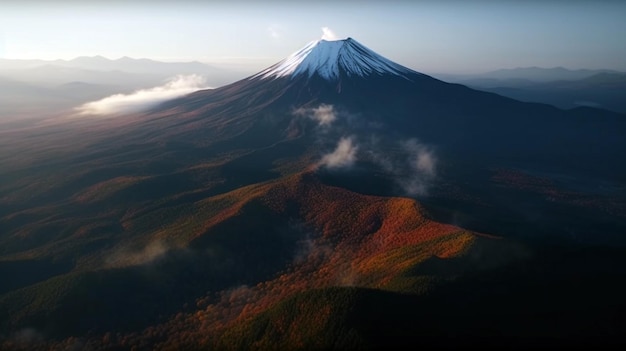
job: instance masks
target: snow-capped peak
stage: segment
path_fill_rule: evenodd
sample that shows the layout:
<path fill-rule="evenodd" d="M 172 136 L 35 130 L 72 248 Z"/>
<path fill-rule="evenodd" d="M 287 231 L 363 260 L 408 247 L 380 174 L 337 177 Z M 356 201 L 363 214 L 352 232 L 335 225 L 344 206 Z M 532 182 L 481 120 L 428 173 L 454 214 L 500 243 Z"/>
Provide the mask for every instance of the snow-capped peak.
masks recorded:
<path fill-rule="evenodd" d="M 341 40 L 318 40 L 312 42 L 283 60 L 253 76 L 250 78 L 274 78 L 290 76 L 306 75 L 310 77 L 316 74 L 328 80 L 338 79 L 342 70 L 347 76 L 359 76 L 363 77 L 374 74 L 392 74 L 408 79 L 408 75 L 418 73 L 395 63 L 379 55 L 351 38 Z"/>

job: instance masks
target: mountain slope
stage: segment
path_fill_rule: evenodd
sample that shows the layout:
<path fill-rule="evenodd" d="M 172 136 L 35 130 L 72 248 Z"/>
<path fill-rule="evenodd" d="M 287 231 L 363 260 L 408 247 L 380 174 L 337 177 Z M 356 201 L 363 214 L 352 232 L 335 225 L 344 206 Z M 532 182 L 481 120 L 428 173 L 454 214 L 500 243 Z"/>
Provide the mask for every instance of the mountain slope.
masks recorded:
<path fill-rule="evenodd" d="M 480 82 L 465 82 L 467 84 L 483 90 L 489 91 L 524 101 L 540 102 L 554 105 L 560 108 L 570 109 L 582 106 L 587 106 L 601 108 L 626 114 L 626 95 L 626 74 L 620 73 L 599 73 L 592 76 L 577 80 L 557 81 L 538 83 L 533 83 L 520 87 L 511 86 L 508 81 L 497 81 L 493 83 L 493 87 L 487 86 L 482 86 Z"/>
<path fill-rule="evenodd" d="M 458 188 L 468 191 L 467 183 L 469 179 L 476 194 L 485 202 L 507 211 L 497 214 L 495 218 L 517 218 L 512 222 L 494 225 L 494 212 L 490 207 L 474 211 L 478 203 L 461 202 L 446 195 L 421 199 L 434 204 L 446 203 L 439 219 L 447 221 L 456 217 L 467 218 L 460 223 L 482 231 L 499 232 L 503 229 L 525 235 L 524 223 L 536 220 L 522 202 L 510 200 L 527 196 L 516 192 L 509 198 L 500 197 L 490 178 L 495 175 L 492 170 L 502 168 L 545 175 L 565 192 L 576 192 L 580 187 L 559 181 L 565 177 L 574 177 L 584 184 L 586 195 L 598 198 L 603 202 L 610 201 L 605 192 L 595 185 L 608 180 L 611 190 L 622 195 L 621 183 L 626 175 L 626 169 L 620 159 L 626 148 L 623 136 L 626 132 L 626 119 L 621 115 L 602 110 L 587 108 L 565 111 L 542 104 L 524 103 L 497 95 L 473 90 L 461 85 L 446 83 L 418 73 L 406 73 L 407 78 L 392 74 L 348 75 L 340 65 L 330 65 L 340 73 L 329 78 L 319 75 L 299 74 L 265 77 L 257 75 L 222 88 L 194 93 L 164 105 L 151 116 L 160 116 L 159 126 L 167 128 L 168 136 L 189 141 L 207 142 L 206 126 L 227 135 L 236 129 L 239 137 L 228 142 L 232 147 L 261 146 L 288 139 L 290 143 L 310 143 L 318 138 L 319 129 L 293 114 L 301 108 L 314 110 L 323 105 L 333 106 L 337 118 L 331 125 L 322 127 L 325 141 L 350 135 L 362 150 L 357 156 L 359 164 L 371 170 L 358 174 L 362 179 L 375 172 L 389 175 L 379 156 L 397 153 L 397 146 L 390 141 L 414 138 L 434 149 L 439 163 L 437 184 L 444 184 L 449 189 L 439 189 L 443 194 Z M 598 206 L 585 215 L 587 208 L 582 213 L 588 226 L 610 228 L 601 235 L 590 235 L 579 226 L 548 225 L 536 235 L 575 237 L 584 241 L 593 237 L 602 241 L 607 234 L 613 240 L 621 240 L 619 233 L 626 228 L 623 222 L 599 223 Z M 535 207 L 548 208 L 554 204 L 544 198 L 535 200 Z M 389 187 L 378 181 L 375 187 L 369 186 L 367 192 Z M 324 54 L 333 53 L 338 56 L 339 50 L 323 50 Z M 562 209 L 549 210 L 559 216 Z M 341 45 L 349 45 L 350 41 L 340 41 Z M 285 64 L 286 60 L 265 73 Z M 320 41 L 313 48 L 325 45 Z"/>
<path fill-rule="evenodd" d="M 344 108 L 348 114 L 360 114 L 362 120 L 381 124 L 392 133 L 403 133 L 437 145 L 451 153 L 453 157 L 464 157 L 468 152 L 477 157 L 489 152 L 489 158 L 502 158 L 502 153 L 509 153 L 512 159 L 523 162 L 532 159 L 535 163 L 543 154 L 547 159 L 575 154 L 577 159 L 592 160 L 602 159 L 587 170 L 611 162 L 600 149 L 615 149 L 616 154 L 626 150 L 621 141 L 626 122 L 622 116 L 599 110 L 586 110 L 584 114 L 561 111 L 544 105 L 523 103 L 496 95 L 472 90 L 460 85 L 448 84 L 399 66 L 393 66 L 352 39 L 333 42 L 314 42 L 289 58 L 249 78 L 219 89 L 198 92 L 164 105 L 159 115 L 178 115 L 176 128 L 168 128 L 172 131 L 186 126 L 196 129 L 207 123 L 219 123 L 224 129 L 231 123 L 237 123 L 239 128 L 265 128 L 273 130 L 275 140 L 283 138 L 293 117 L 291 113 L 294 109 L 329 104 Z M 274 116 L 268 124 L 261 117 L 265 110 Z M 580 166 L 587 163 L 569 159 L 568 166 Z M 581 147 L 581 140 L 590 147 Z M 379 66 L 381 73 L 372 68 Z M 178 106 L 169 111 L 169 106 Z"/>
<path fill-rule="evenodd" d="M 29 326 L 47 335 L 68 336 L 75 333 L 137 330 L 157 320 L 157 314 L 173 315 L 181 304 L 191 302 L 207 291 L 230 295 L 230 286 L 250 285 L 249 297 L 244 300 L 213 302 L 204 313 L 216 323 L 197 331 L 204 333 L 221 325 L 244 319 L 266 309 L 288 296 L 316 287 L 347 285 L 419 293 L 438 283 L 469 271 L 474 266 L 483 269 L 523 257 L 523 251 L 509 244 L 489 243 L 492 239 L 476 236 L 459 228 L 429 221 L 414 201 L 407 199 L 364 196 L 320 183 L 312 173 L 305 173 L 262 184 L 249 186 L 224 194 L 197 201 L 180 216 L 169 222 L 153 223 L 160 229 L 145 232 L 143 237 L 93 253 L 83 252 L 84 256 L 70 272 L 59 274 L 47 280 L 4 295 L 0 298 L 1 315 L 12 317 L 2 321 L 5 328 L 18 329 Z M 122 224 L 128 233 L 141 233 L 139 224 L 147 218 L 141 215 L 126 219 Z M 507 252 L 509 256 L 479 260 L 489 247 Z M 215 315 L 232 309 L 247 310 L 231 320 Z M 179 319 L 172 319 L 163 328 L 179 328 Z M 137 240 L 149 242 L 141 252 L 132 247 L 142 247 Z M 98 319 L 85 316 L 84 310 L 90 310 Z M 451 260 L 456 256 L 469 257 L 461 262 Z M 197 318 L 194 313 L 185 318 Z M 205 300 L 213 300 L 210 294 Z"/>

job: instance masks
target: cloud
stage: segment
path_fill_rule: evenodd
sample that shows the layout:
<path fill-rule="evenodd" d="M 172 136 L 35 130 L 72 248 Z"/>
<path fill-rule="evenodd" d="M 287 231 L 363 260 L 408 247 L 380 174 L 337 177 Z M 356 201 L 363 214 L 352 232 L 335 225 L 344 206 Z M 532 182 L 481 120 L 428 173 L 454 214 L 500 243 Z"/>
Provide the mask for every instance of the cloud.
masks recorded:
<path fill-rule="evenodd" d="M 323 33 L 322 38 L 320 39 L 331 41 L 340 39 L 338 37 L 330 28 L 326 27 L 322 27 L 321 29 Z"/>
<path fill-rule="evenodd" d="M 396 167 L 392 158 L 389 157 L 380 152 L 381 146 L 380 148 L 381 138 L 375 135 L 372 135 L 367 143 L 367 149 L 366 153 L 373 162 L 379 166 L 387 173 L 394 174 Z"/>
<path fill-rule="evenodd" d="M 148 89 L 144 89 L 136 91 L 130 94 L 116 94 L 99 100 L 86 103 L 76 108 L 80 115 L 105 115 L 135 112 L 141 111 L 154 106 L 164 101 L 188 94 L 201 89 L 206 89 L 204 77 L 193 75 L 179 75 L 173 78 L 163 85 Z"/>
<path fill-rule="evenodd" d="M 433 147 L 422 143 L 417 139 L 392 139 L 379 132 L 382 125 L 363 123 L 359 116 L 347 114 L 342 111 L 341 117 L 333 105 L 321 104 L 314 108 L 298 108 L 292 112 L 294 116 L 302 116 L 316 121 L 321 128 L 316 130 L 320 145 L 336 140 L 339 135 L 349 134 L 353 136 L 340 138 L 333 151 L 322 156 L 319 162 L 313 168 L 325 167 L 329 169 L 348 168 L 357 161 L 357 152 L 372 163 L 377 166 L 393 181 L 403 194 L 408 196 L 427 195 L 437 177 L 438 158 Z M 354 141 L 359 140 L 359 145 Z"/>
<path fill-rule="evenodd" d="M 122 267 L 138 265 L 149 263 L 161 257 L 168 252 L 169 248 L 161 241 L 157 240 L 150 243 L 141 249 L 139 250 L 134 250 L 128 247 L 124 247 L 117 250 L 107 258 L 106 265 L 108 267 Z"/>
<path fill-rule="evenodd" d="M 429 187 L 436 174 L 437 159 L 433 150 L 425 145 L 418 142 L 417 139 L 411 139 L 402 143 L 404 148 L 408 155 L 408 160 L 409 168 L 404 177 L 397 178 L 397 181 L 409 195 L 426 195 Z"/>
<path fill-rule="evenodd" d="M 332 153 L 324 155 L 318 164 L 318 166 L 324 166 L 330 169 L 337 168 L 342 168 L 351 166 L 356 160 L 356 153 L 358 149 L 358 146 L 354 145 L 353 138 L 351 137 L 344 137 L 339 140 L 336 149 Z"/>
<path fill-rule="evenodd" d="M 433 151 L 428 147 L 418 142 L 417 139 L 411 139 L 403 143 L 405 148 L 409 153 L 411 158 L 413 158 L 412 163 L 413 168 L 421 174 L 428 176 L 435 176 L 437 159 L 436 158 Z"/>
<path fill-rule="evenodd" d="M 421 143 L 416 139 L 410 139 L 401 141 L 397 144 L 400 148 L 394 148 L 393 152 L 387 154 L 381 150 L 379 137 L 372 137 L 367 147 L 368 149 L 366 153 L 373 163 L 377 164 L 386 173 L 391 176 L 394 181 L 402 190 L 407 195 L 413 196 L 418 195 L 426 195 L 437 175 L 437 167 L 438 159 L 434 151 L 431 147 Z"/>
<path fill-rule="evenodd" d="M 330 126 L 337 118 L 333 105 L 322 104 L 316 108 L 299 108 L 292 113 L 297 116 L 305 116 L 314 120 L 317 122 L 319 126 Z"/>
<path fill-rule="evenodd" d="M 332 255 L 333 251 L 332 247 L 329 242 L 326 242 L 321 234 L 308 227 L 305 223 L 300 221 L 290 220 L 289 225 L 289 231 L 293 233 L 297 236 L 296 246 L 293 263 L 296 264 L 301 264 L 315 262 L 320 262 L 327 259 Z"/>

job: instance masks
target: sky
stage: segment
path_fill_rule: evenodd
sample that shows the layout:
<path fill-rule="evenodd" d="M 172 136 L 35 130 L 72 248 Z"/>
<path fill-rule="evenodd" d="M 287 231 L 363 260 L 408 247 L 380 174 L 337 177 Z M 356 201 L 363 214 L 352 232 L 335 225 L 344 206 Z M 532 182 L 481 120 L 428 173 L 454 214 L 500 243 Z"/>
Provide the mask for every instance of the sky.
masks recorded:
<path fill-rule="evenodd" d="M 478 73 L 498 69 L 530 66 L 626 70 L 626 1 L 597 0 L 593 1 L 530 0 L 526 1 L 380 1 L 376 2 L 338 1 L 191 1 L 151 1 L 3 0 L 0 6 L 0 58 L 25 59 L 71 59 L 76 57 L 101 55 L 114 60 L 123 56 L 170 61 L 198 61 L 219 65 L 228 65 L 252 72 L 258 71 L 278 61 L 312 41 L 321 38 L 324 26 L 339 38 L 351 37 L 380 54 L 410 68 L 426 73 Z"/>

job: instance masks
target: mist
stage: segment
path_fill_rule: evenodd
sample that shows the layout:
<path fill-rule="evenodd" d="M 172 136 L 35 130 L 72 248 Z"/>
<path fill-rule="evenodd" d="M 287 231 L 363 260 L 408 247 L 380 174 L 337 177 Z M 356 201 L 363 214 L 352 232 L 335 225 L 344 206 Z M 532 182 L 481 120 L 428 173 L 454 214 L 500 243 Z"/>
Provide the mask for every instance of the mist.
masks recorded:
<path fill-rule="evenodd" d="M 383 135 L 377 130 L 380 126 L 366 125 L 365 130 L 359 130 L 358 125 L 359 121 L 356 116 L 348 114 L 344 111 L 340 114 L 332 104 L 322 104 L 313 108 L 298 108 L 291 113 L 295 116 L 301 116 L 316 121 L 318 127 L 315 132 L 321 143 L 330 143 L 338 134 L 351 135 L 339 138 L 333 151 L 323 155 L 316 166 L 332 170 L 349 168 L 356 162 L 359 155 L 367 159 L 386 173 L 404 195 L 409 196 L 423 196 L 428 195 L 430 189 L 437 176 L 438 157 L 433 146 L 422 143 L 416 138 L 393 140 Z M 393 149 L 388 151 L 389 146 Z M 356 139 L 360 141 L 357 145 Z"/>
<path fill-rule="evenodd" d="M 377 136 L 372 136 L 366 145 L 367 150 L 367 154 L 373 163 L 380 167 L 384 172 L 388 174 L 405 195 L 411 196 L 422 195 L 427 195 L 430 188 L 437 175 L 437 170 L 438 158 L 434 149 L 430 146 L 422 143 L 418 140 L 414 138 L 396 142 L 399 148 L 397 155 L 387 154 L 383 151 L 381 145 L 382 139 Z"/>
<path fill-rule="evenodd" d="M 303 116 L 311 119 L 317 122 L 319 127 L 328 127 L 338 118 L 333 105 L 321 104 L 315 108 L 300 108 L 296 109 L 293 113 L 294 116 Z"/>
<path fill-rule="evenodd" d="M 193 92 L 199 90 L 208 88 L 203 77 L 195 74 L 190 75 L 178 75 L 172 78 L 163 85 L 147 89 L 141 89 L 129 94 L 115 94 L 96 101 L 86 103 L 76 108 L 79 115 L 113 115 L 127 113 L 138 112 L 155 106 L 164 101 L 182 96 Z"/>
<path fill-rule="evenodd" d="M 339 141 L 334 151 L 328 154 L 324 155 L 318 164 L 319 167 L 323 166 L 329 168 L 329 169 L 344 168 L 352 166 L 356 160 L 356 156 L 358 148 L 358 146 L 354 144 L 353 137 L 342 137 Z"/>
<path fill-rule="evenodd" d="M 106 258 L 105 267 L 124 267 L 144 264 L 149 263 L 164 256 L 168 252 L 170 248 L 165 245 L 162 241 L 157 240 L 149 243 L 139 250 L 129 247 L 123 247 L 116 250 Z"/>
<path fill-rule="evenodd" d="M 410 139 L 402 144 L 408 156 L 408 173 L 405 177 L 401 177 L 396 180 L 409 195 L 426 195 L 429 185 L 436 175 L 436 169 L 437 159 L 432 149 L 425 145 L 418 142 L 417 139 Z"/>

